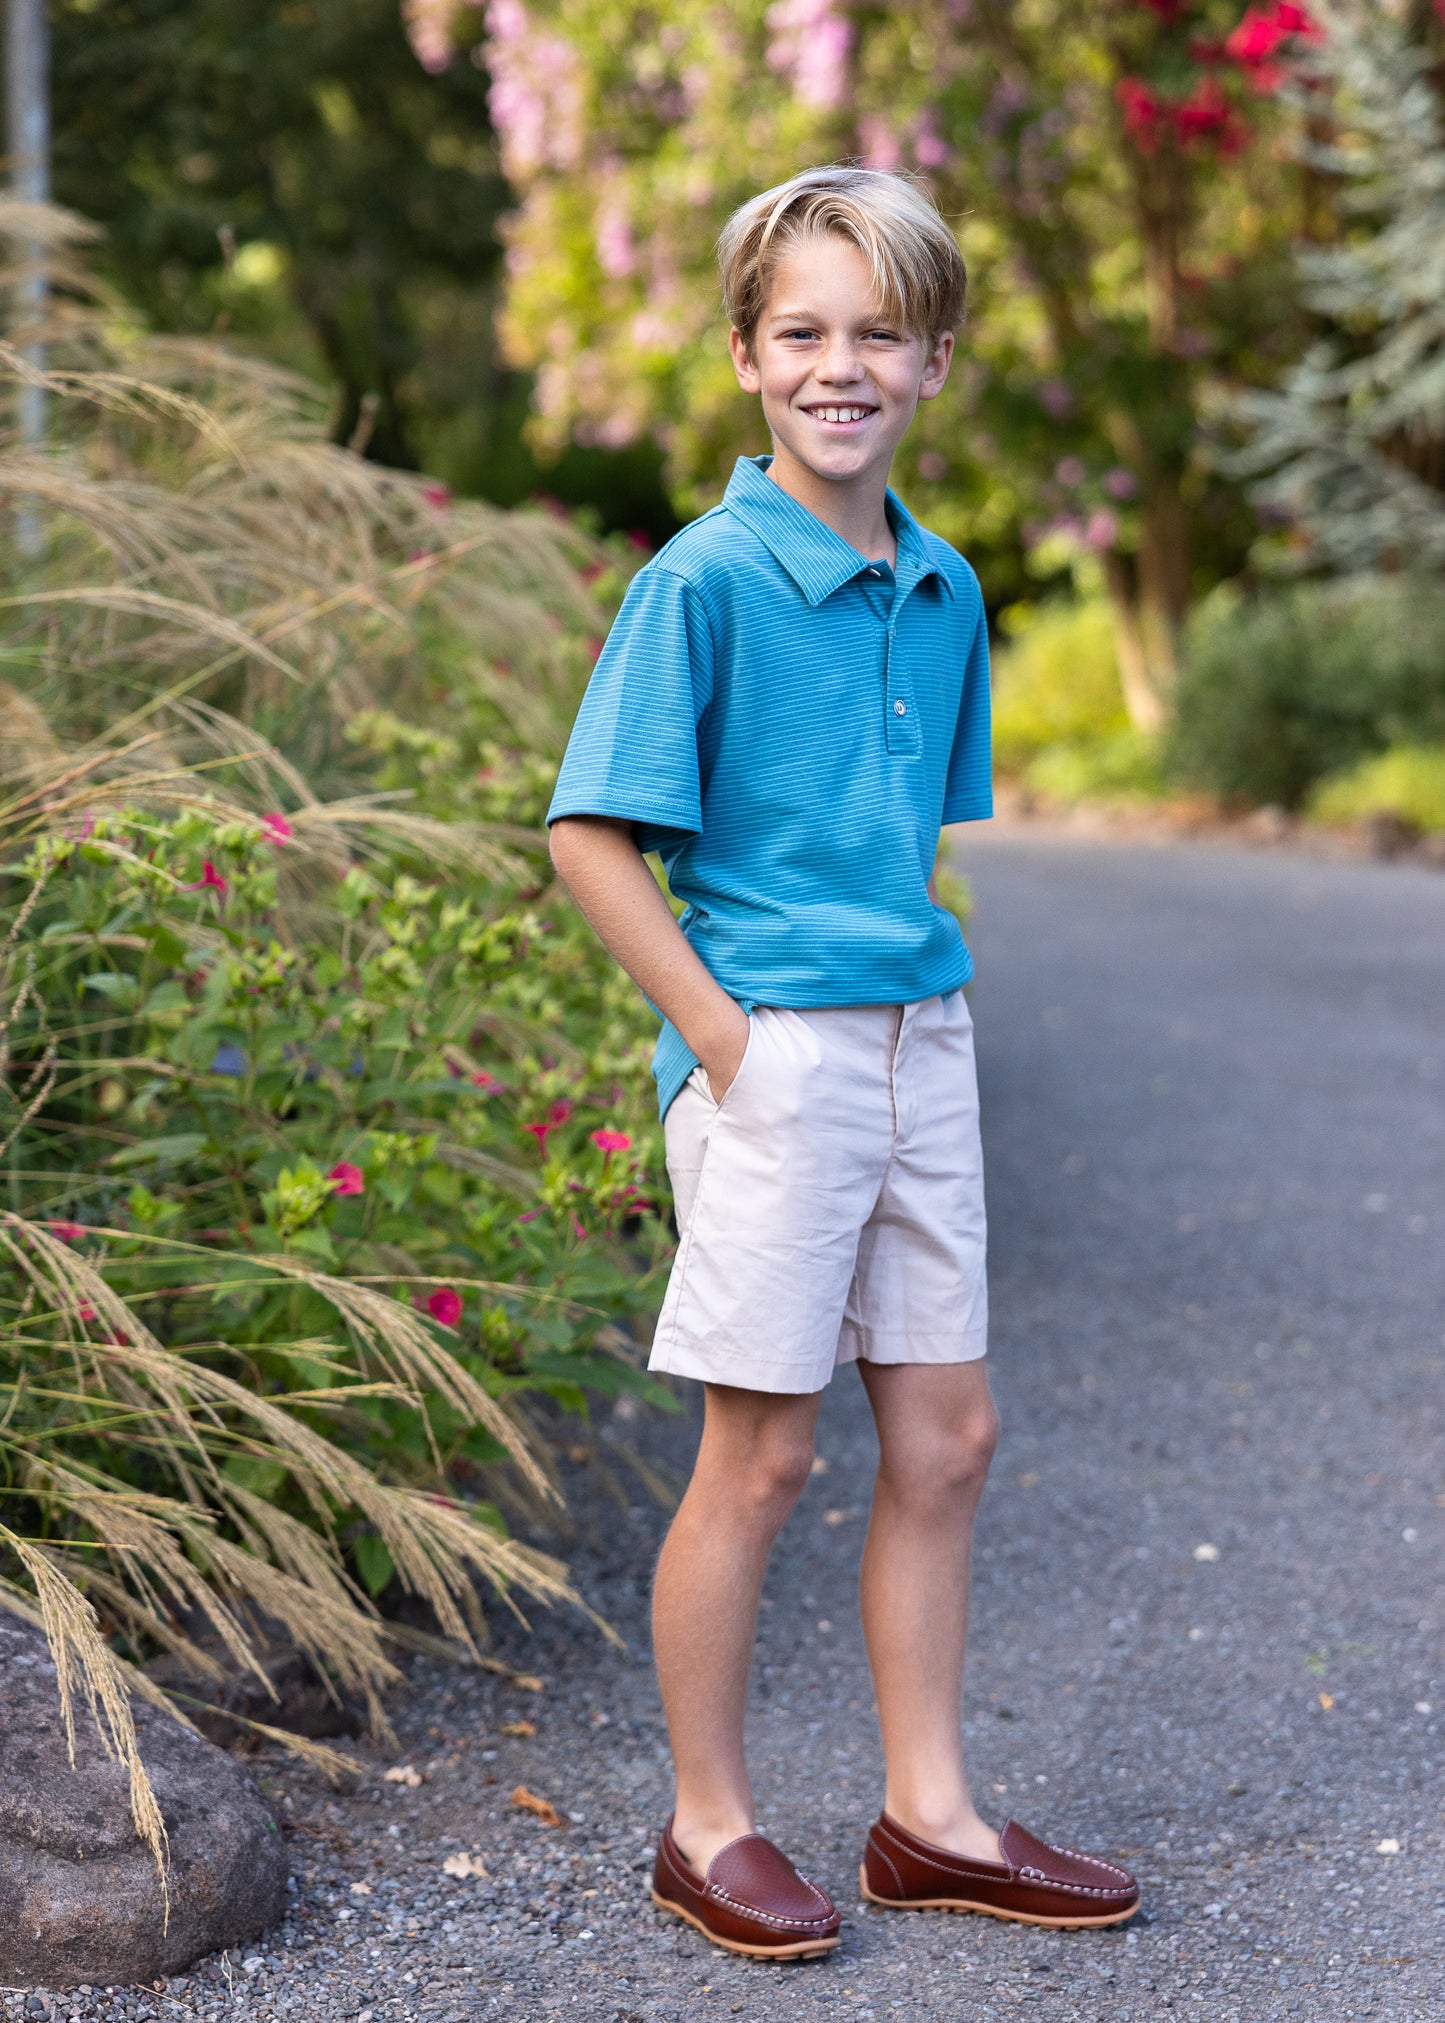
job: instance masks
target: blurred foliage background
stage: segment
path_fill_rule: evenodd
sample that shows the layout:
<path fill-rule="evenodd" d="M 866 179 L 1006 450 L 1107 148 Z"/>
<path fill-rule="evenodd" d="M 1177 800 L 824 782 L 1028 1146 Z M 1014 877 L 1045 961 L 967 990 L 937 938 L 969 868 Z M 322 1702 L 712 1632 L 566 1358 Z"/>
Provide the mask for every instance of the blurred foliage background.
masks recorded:
<path fill-rule="evenodd" d="M 1160 801 L 1388 826 L 1397 843 L 1445 829 L 1445 0 L 731 0 L 52 0 L 56 211 L 0 214 L 3 559 L 0 563 L 0 1135 L 6 1166 L 0 1269 L 0 1584 L 86 1667 L 124 1754 L 125 1691 L 267 1665 L 270 1646 L 299 1643 L 335 1692 L 379 1711 L 392 1642 L 425 1621 L 466 1642 L 487 1634 L 478 1596 L 566 1598 L 562 1565 L 510 1535 L 555 1507 L 559 1455 L 600 1398 L 649 1387 L 632 1340 L 668 1248 L 646 1064 L 649 1020 L 552 883 L 540 821 L 598 640 L 641 557 L 720 495 L 735 456 L 768 447 L 727 363 L 711 245 L 733 204 L 809 163 L 845 158 L 923 176 L 953 224 L 972 273 L 972 309 L 948 395 L 922 412 L 894 474 L 907 502 L 976 564 L 994 629 L 998 769 L 1035 803 Z M 51 286 L 42 324 L 24 321 L 37 259 Z"/>

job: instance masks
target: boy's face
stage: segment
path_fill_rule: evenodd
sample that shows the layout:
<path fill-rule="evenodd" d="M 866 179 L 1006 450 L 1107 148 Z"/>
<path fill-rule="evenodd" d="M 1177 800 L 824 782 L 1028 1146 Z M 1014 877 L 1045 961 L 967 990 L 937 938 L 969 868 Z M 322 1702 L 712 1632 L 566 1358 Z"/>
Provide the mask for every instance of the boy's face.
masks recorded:
<path fill-rule="evenodd" d="M 884 319 L 872 291 L 867 260 L 852 243 L 831 233 L 803 243 L 777 268 L 750 359 L 736 328 L 729 338 L 734 365 L 742 389 L 759 395 L 778 457 L 797 462 L 817 478 L 851 486 L 870 477 L 886 479 L 894 452 L 922 400 L 937 396 L 945 382 L 955 341 L 951 331 L 931 341 Z"/>

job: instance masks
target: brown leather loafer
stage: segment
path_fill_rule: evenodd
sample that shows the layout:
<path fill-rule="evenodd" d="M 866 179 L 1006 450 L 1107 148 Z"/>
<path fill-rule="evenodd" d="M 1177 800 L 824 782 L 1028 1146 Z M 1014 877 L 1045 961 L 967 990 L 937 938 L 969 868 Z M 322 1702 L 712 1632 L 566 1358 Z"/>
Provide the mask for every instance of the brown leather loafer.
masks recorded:
<path fill-rule="evenodd" d="M 870 1831 L 859 1879 L 864 1899 L 896 1909 L 972 1911 L 1027 1924 L 1070 1929 L 1118 1924 L 1132 1917 L 1140 1906 L 1139 1886 L 1129 1871 L 1102 1859 L 1050 1846 L 1010 1819 L 1000 1832 L 1001 1863 L 966 1858 L 930 1844 L 898 1825 L 884 1812 Z"/>
<path fill-rule="evenodd" d="M 652 1890 L 653 1903 L 687 1921 L 715 1944 L 731 1952 L 764 1959 L 810 1958 L 828 1953 L 838 1945 L 840 1915 L 828 1895 L 800 1873 L 778 1849 L 757 1833 L 743 1836 L 722 1848 L 710 1863 L 705 1878 L 695 1870 L 677 1846 L 669 1818 L 658 1844 Z"/>

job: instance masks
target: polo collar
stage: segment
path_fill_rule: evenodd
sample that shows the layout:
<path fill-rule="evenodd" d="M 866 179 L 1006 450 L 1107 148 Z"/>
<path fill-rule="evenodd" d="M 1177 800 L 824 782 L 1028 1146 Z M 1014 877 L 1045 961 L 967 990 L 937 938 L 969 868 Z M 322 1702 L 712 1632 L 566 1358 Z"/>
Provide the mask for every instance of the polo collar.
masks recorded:
<path fill-rule="evenodd" d="M 739 458 L 721 503 L 760 538 L 812 606 L 817 607 L 843 585 L 869 569 L 870 561 L 767 476 L 772 457 Z M 895 580 L 904 595 L 932 575 L 951 596 L 954 588 L 947 575 L 932 562 L 924 547 L 918 522 L 889 488 L 885 504 L 898 546 Z"/>

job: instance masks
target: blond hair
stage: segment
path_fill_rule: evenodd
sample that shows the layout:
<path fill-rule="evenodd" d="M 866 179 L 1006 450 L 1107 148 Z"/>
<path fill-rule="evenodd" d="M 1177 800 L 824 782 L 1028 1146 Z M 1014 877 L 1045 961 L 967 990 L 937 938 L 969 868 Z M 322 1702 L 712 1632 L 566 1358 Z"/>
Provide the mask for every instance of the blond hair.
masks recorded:
<path fill-rule="evenodd" d="M 925 189 L 905 175 L 841 163 L 806 170 L 743 204 L 730 216 L 716 244 L 725 307 L 750 356 L 778 266 L 801 242 L 834 233 L 852 243 L 870 263 L 872 284 L 884 315 L 913 334 L 933 340 L 964 321 L 967 279 L 964 263 L 953 236 Z"/>

